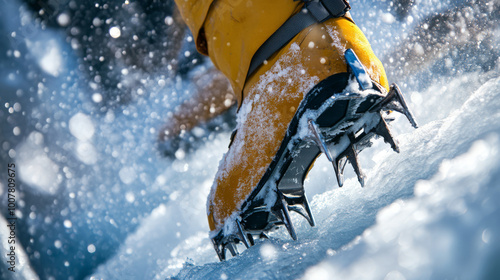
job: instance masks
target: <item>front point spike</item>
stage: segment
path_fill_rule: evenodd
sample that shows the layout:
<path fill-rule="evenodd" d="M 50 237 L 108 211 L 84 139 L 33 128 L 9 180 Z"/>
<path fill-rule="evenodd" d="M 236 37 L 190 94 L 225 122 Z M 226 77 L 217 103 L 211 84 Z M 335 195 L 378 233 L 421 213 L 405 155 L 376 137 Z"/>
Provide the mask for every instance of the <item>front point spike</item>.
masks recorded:
<path fill-rule="evenodd" d="M 237 218 L 236 220 L 236 224 L 238 232 L 237 234 L 239 238 L 243 243 L 247 249 L 250 247 L 250 243 L 247 237 L 242 228 L 240 221 Z"/>
<path fill-rule="evenodd" d="M 393 137 L 388 127 L 386 122 L 382 116 L 381 115 L 381 119 L 375 129 L 375 133 L 383 138 L 386 143 L 390 144 L 392 149 L 399 154 L 400 150 L 396 140 Z"/>
<path fill-rule="evenodd" d="M 279 212 L 282 220 L 285 225 L 286 228 L 293 240 L 297 240 L 297 236 L 291 220 L 287 202 L 286 201 L 282 194 L 280 192 L 280 207 Z"/>
<path fill-rule="evenodd" d="M 418 125 L 413 115 L 408 106 L 404 97 L 401 92 L 401 91 L 396 83 L 392 84 L 390 90 L 394 92 L 398 102 L 402 108 L 402 112 L 401 113 L 405 115 L 414 128 L 418 128 Z"/>
<path fill-rule="evenodd" d="M 351 164 L 355 172 L 362 187 L 364 187 L 365 180 L 365 176 L 360 166 L 356 150 L 355 150 L 353 145 L 352 144 L 346 149 L 347 158 Z"/>

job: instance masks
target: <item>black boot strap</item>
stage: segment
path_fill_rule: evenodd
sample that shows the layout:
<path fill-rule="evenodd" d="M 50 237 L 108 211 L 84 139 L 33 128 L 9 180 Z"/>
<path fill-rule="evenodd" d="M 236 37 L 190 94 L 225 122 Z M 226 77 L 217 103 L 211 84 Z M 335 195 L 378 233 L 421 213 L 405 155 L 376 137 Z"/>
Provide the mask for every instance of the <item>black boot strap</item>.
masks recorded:
<path fill-rule="evenodd" d="M 323 22 L 331 18 L 335 18 L 343 16 L 350 10 L 350 4 L 345 0 L 299 0 L 305 2 L 304 9 L 291 17 L 266 40 L 256 52 L 253 56 L 250 65 L 247 75 L 247 79 L 252 75 L 261 64 L 289 42 L 291 40 L 300 32 L 313 24 Z"/>

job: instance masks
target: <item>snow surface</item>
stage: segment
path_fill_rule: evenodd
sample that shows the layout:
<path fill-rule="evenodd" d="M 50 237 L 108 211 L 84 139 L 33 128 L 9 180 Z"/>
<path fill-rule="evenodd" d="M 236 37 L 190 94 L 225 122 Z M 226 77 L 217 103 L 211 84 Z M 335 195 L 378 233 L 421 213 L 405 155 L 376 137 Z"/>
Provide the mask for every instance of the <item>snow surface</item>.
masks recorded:
<path fill-rule="evenodd" d="M 321 156 L 306 181 L 306 190 L 317 226 L 312 229 L 302 217 L 291 213 L 299 240 L 294 242 L 282 228 L 233 259 L 219 263 L 208 236 L 205 203 L 218 163 L 229 142 L 230 130 L 211 131 L 202 145 L 191 154 L 179 150 L 172 159 L 161 156 L 156 143 L 157 134 L 168 114 L 190 97 L 191 83 L 170 72 L 171 64 L 141 76 L 134 67 L 121 65 L 119 80 L 140 76 L 129 101 L 104 110 L 106 95 L 82 70 L 82 62 L 74 52 L 76 43 L 67 39 L 65 33 L 39 25 L 17 1 L 3 1 L 1 10 L 10 16 L 0 18 L 0 60 L 5 66 L 0 67 L 0 158 L 2 166 L 15 161 L 18 174 L 17 236 L 18 272 L 10 275 L 2 258 L 0 273 L 3 279 L 358 279 L 500 279 L 500 222 L 500 99 L 500 35 L 498 1 L 414 1 L 414 7 L 406 14 L 397 14 L 397 1 L 351 1 L 352 14 L 386 67 L 390 81 L 400 85 L 421 127 L 414 131 L 402 115 L 391 124 L 402 150 L 397 155 L 380 139 L 361 153 L 361 163 L 367 175 L 365 188 L 361 188 L 349 166 L 344 187 L 339 189 L 329 163 Z M 419 29 L 435 35 L 432 23 L 441 14 L 448 14 L 447 24 L 457 28 L 441 30 L 444 42 L 419 36 Z M 126 30 L 117 22 L 96 18 L 90 20 L 107 34 L 112 27 L 121 27 L 120 40 L 128 37 Z M 0 205 L 6 206 L 6 172 L 0 172 Z M 57 19 L 58 24 L 71 26 L 74 20 L 64 11 Z M 0 231 L 1 255 L 6 255 L 6 226 Z M 173 24 L 172 18 L 161 17 L 165 24 Z M 6 224 L 5 217 L 0 217 L 0 224 Z"/>

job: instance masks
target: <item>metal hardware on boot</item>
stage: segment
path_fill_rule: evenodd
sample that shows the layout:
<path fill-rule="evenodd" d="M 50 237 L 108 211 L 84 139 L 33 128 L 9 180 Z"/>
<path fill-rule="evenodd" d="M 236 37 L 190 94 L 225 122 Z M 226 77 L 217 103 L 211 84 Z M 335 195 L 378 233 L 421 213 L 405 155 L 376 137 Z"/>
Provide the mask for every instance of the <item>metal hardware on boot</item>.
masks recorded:
<path fill-rule="evenodd" d="M 360 166 L 357 154 L 357 152 L 354 147 L 352 143 L 347 149 L 346 152 L 347 159 L 351 164 L 355 172 L 362 187 L 364 187 L 365 179 L 366 177 L 363 172 Z"/>
<path fill-rule="evenodd" d="M 333 159 L 331 154 L 326 145 L 326 143 L 324 139 L 321 134 L 317 125 L 313 120 L 309 120 L 308 123 L 310 129 L 313 134 L 314 140 L 320 149 L 322 153 L 324 153 L 329 161 L 333 163 Z"/>
<path fill-rule="evenodd" d="M 376 134 L 382 137 L 386 143 L 390 144 L 393 150 L 399 154 L 400 150 L 396 140 L 393 137 L 384 118 L 381 116 L 378 124 L 375 128 L 375 134 Z"/>
<path fill-rule="evenodd" d="M 313 216 L 307 199 L 304 194 L 302 197 L 298 198 L 299 202 L 293 205 L 289 205 L 289 209 L 299 214 L 305 218 L 307 220 L 311 227 L 315 227 L 315 221 Z"/>
<path fill-rule="evenodd" d="M 291 220 L 287 202 L 286 201 L 281 192 L 279 192 L 279 197 L 277 202 L 278 204 L 278 208 L 277 210 L 280 217 L 286 228 L 293 240 L 297 240 L 297 237 L 296 232 L 293 226 L 292 220 Z"/>
<path fill-rule="evenodd" d="M 242 241 L 246 248 L 249 248 L 251 243 L 250 242 L 247 237 L 243 230 L 239 220 L 237 218 L 236 220 L 236 224 L 238 232 L 238 235 L 241 241 Z"/>
<path fill-rule="evenodd" d="M 347 160 L 345 156 L 340 156 L 335 159 L 335 166 L 337 167 L 336 172 L 338 173 L 336 173 L 339 186 L 340 187 L 342 187 L 344 183 L 344 176 L 343 174 L 345 166 L 347 162 Z"/>
<path fill-rule="evenodd" d="M 219 246 L 219 245 L 215 239 L 214 237 L 212 240 L 212 243 L 220 261 L 226 260 L 225 259 L 225 252 L 223 246 Z"/>
<path fill-rule="evenodd" d="M 235 245 L 241 242 L 248 248 L 255 243 L 250 234 L 246 233 L 243 228 L 243 227 L 238 219 L 234 222 L 235 224 L 236 232 L 225 235 L 223 231 L 219 232 L 219 234 L 211 239 L 215 250 L 218 256 L 220 261 L 226 260 L 226 248 L 230 252 L 233 257 L 239 254 L 239 253 Z"/>
<path fill-rule="evenodd" d="M 226 246 L 227 246 L 230 252 L 233 257 L 239 254 L 239 252 L 238 252 L 236 247 L 235 247 L 233 242 L 228 242 Z"/>
<path fill-rule="evenodd" d="M 349 67 L 349 69 L 355 77 L 359 84 L 361 89 L 365 90 L 373 88 L 373 83 L 364 66 L 359 59 L 355 53 L 352 49 L 347 49 L 345 52 L 344 56 Z"/>
<path fill-rule="evenodd" d="M 395 107 L 395 110 L 405 115 L 414 128 L 418 128 L 418 125 L 414 117 L 407 104 L 405 99 L 400 90 L 397 84 L 392 84 L 391 87 L 390 92 L 394 92 L 395 97 L 400 105 L 401 107 L 401 111 L 398 111 Z"/>
<path fill-rule="evenodd" d="M 383 100 L 377 104 L 376 104 L 369 110 L 372 112 L 390 110 L 396 111 L 406 116 L 408 120 L 414 128 L 418 128 L 418 125 L 412 113 L 407 104 L 405 99 L 396 83 L 393 83 L 390 88 L 389 92 Z"/>
<path fill-rule="evenodd" d="M 339 168 L 338 161 L 334 159 L 330 152 L 324 139 L 322 136 L 318 126 L 315 121 L 311 120 L 308 121 L 309 127 L 310 129 L 313 134 L 313 138 L 316 143 L 322 152 L 332 164 L 337 180 L 339 187 L 343 187 L 343 176 Z"/>

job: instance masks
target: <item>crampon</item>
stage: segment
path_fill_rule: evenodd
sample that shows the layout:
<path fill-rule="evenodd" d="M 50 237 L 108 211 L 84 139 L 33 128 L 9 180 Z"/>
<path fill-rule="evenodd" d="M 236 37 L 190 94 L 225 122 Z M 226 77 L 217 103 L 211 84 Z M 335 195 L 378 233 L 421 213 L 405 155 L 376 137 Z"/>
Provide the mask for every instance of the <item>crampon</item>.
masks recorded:
<path fill-rule="evenodd" d="M 387 123 L 391 118 L 390 112 L 395 111 L 404 114 L 413 127 L 417 128 L 417 124 L 398 86 L 393 84 L 388 92 L 370 79 L 364 67 L 352 50 L 348 49 L 345 53 L 349 73 L 336 74 L 325 79 L 319 83 L 307 94 L 297 110 L 278 151 L 263 177 L 243 204 L 239 213 L 226 220 L 222 229 L 212 235 L 212 241 L 220 261 L 226 259 L 226 249 L 234 256 L 238 254 L 236 243 L 243 243 L 247 248 L 255 244 L 255 238 L 265 238 L 267 232 L 284 225 L 293 240 L 297 240 L 297 235 L 290 217 L 290 210 L 302 215 L 313 227 L 315 223 L 304 189 L 304 180 L 312 164 L 320 154 L 324 154 L 332 165 L 339 187 L 344 183 L 343 173 L 347 162 L 351 164 L 362 187 L 366 180 L 358 160 L 358 152 L 371 145 L 371 138 L 381 137 L 391 146 L 394 151 L 399 152 L 398 144 L 391 134 Z"/>

